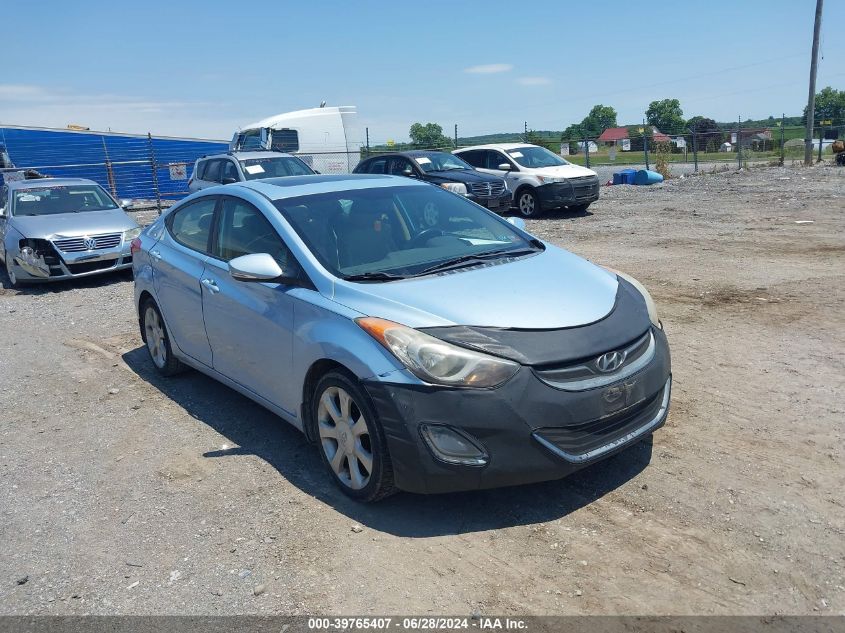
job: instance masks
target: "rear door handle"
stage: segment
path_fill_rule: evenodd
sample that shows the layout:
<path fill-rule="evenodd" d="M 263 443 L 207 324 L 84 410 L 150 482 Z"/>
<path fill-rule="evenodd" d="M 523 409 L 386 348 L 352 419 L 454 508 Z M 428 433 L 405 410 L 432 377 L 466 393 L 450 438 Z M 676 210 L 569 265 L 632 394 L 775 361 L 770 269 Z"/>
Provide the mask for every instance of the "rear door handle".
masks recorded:
<path fill-rule="evenodd" d="M 206 289 L 213 294 L 215 294 L 220 291 L 219 287 L 213 279 L 205 278 L 200 281 Z"/>
<path fill-rule="evenodd" d="M 157 250 L 153 250 L 151 251 L 150 252 L 150 256 L 155 259 L 157 260 L 161 260 L 162 258 L 161 252 Z"/>

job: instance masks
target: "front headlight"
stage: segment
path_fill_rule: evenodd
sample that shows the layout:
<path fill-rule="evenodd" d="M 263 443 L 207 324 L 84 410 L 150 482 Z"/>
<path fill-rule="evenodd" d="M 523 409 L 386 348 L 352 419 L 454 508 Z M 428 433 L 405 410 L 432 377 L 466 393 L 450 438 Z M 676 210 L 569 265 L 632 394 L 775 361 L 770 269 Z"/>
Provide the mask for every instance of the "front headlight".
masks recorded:
<path fill-rule="evenodd" d="M 430 383 L 452 386 L 484 388 L 499 385 L 514 375 L 519 368 L 517 363 L 470 350 L 453 345 L 409 327 L 383 319 L 370 317 L 356 319 L 357 324 L 380 343 L 414 374 L 421 379 Z"/>
<path fill-rule="evenodd" d="M 123 236 L 124 241 L 130 241 L 135 238 L 139 236 L 142 231 L 141 227 L 138 227 L 124 231 Z"/>
<path fill-rule="evenodd" d="M 649 317 L 653 325 L 654 325 L 662 330 L 662 324 L 658 317 L 656 305 L 647 289 L 636 279 L 624 273 L 608 267 L 603 267 L 608 271 L 615 275 L 624 279 L 630 283 L 640 292 L 644 299 L 647 307 Z"/>
<path fill-rule="evenodd" d="M 465 195 L 467 194 L 467 187 L 462 183 L 442 183 L 441 187 L 456 194 Z"/>
<path fill-rule="evenodd" d="M 566 178 L 561 177 L 543 176 L 537 176 L 540 183 L 544 184 L 565 182 Z"/>

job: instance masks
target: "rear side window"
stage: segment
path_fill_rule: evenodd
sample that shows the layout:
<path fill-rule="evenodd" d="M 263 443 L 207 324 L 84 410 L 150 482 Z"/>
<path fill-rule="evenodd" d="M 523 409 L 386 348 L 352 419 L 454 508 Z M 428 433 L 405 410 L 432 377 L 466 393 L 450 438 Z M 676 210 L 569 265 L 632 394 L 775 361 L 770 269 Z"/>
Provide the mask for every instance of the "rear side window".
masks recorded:
<path fill-rule="evenodd" d="M 479 167 L 483 168 L 485 167 L 483 159 L 483 151 L 474 150 L 473 151 L 461 152 L 458 156 L 467 162 L 474 167 Z"/>
<path fill-rule="evenodd" d="M 204 172 L 203 170 L 202 180 L 213 182 L 221 182 L 221 173 L 222 161 L 218 160 L 210 160 L 206 162 Z"/>
<path fill-rule="evenodd" d="M 167 223 L 168 230 L 177 242 L 189 248 L 203 253 L 207 252 L 217 197 L 207 197 L 192 203 L 172 213 L 169 217 Z"/>
<path fill-rule="evenodd" d="M 367 167 L 366 172 L 372 174 L 385 174 L 385 170 L 387 159 L 385 158 L 379 158 L 381 159 L 376 159 L 369 163 Z"/>

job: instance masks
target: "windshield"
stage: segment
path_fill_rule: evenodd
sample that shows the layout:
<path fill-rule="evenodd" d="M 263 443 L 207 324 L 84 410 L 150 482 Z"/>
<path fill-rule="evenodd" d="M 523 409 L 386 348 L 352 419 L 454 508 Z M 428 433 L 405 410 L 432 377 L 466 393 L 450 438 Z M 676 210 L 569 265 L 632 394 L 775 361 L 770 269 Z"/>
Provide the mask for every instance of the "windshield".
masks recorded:
<path fill-rule="evenodd" d="M 49 186 L 28 188 L 15 191 L 14 198 L 13 215 L 18 216 L 52 215 L 57 214 L 107 210 L 118 208 L 113 199 L 100 187 L 96 185 L 70 185 L 66 186 Z"/>
<path fill-rule="evenodd" d="M 253 180 L 262 178 L 283 177 L 287 176 L 310 175 L 316 173 L 299 159 L 291 156 L 279 156 L 273 157 L 240 160 L 246 180 Z"/>
<path fill-rule="evenodd" d="M 459 196 L 434 186 L 413 186 L 409 187 L 383 187 L 317 194 L 275 201 L 276 206 L 324 267 L 337 277 L 372 276 L 374 281 L 391 276 L 411 276 L 420 274 L 432 267 L 459 258 L 476 256 L 492 258 L 527 250 L 538 250 L 538 246 L 526 239 L 506 221 Z"/>
<path fill-rule="evenodd" d="M 527 146 L 513 149 L 507 151 L 508 155 L 521 166 L 531 168 L 536 168 L 558 166 L 570 164 L 567 161 L 545 148 L 537 146 Z"/>
<path fill-rule="evenodd" d="M 413 156 L 413 159 L 424 172 L 473 169 L 472 166 L 456 156 L 445 152 L 433 152 L 420 156 Z"/>

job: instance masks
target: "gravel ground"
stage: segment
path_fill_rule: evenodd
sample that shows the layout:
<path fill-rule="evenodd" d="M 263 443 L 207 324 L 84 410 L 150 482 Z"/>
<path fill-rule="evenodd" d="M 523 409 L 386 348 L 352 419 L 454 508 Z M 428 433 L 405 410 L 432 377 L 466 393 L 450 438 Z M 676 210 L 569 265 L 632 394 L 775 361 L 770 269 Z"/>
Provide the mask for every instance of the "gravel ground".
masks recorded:
<path fill-rule="evenodd" d="M 164 381 L 153 373 L 137 332 L 129 277 L 122 275 L 0 293 L 0 542 L 0 614 L 481 613 L 546 614 L 845 614 L 845 534 L 843 444 L 845 229 L 845 169 L 766 168 L 674 180 L 652 188 L 603 187 L 601 200 L 582 215 L 557 214 L 527 223 L 530 231 L 599 263 L 630 272 L 651 287 L 672 345 L 675 382 L 669 422 L 653 438 L 563 481 L 500 490 L 427 497 L 402 494 L 370 507 L 348 502 L 323 474 L 316 451 L 294 430 L 257 405 L 195 372 Z"/>

